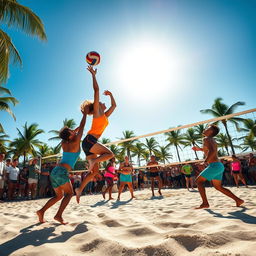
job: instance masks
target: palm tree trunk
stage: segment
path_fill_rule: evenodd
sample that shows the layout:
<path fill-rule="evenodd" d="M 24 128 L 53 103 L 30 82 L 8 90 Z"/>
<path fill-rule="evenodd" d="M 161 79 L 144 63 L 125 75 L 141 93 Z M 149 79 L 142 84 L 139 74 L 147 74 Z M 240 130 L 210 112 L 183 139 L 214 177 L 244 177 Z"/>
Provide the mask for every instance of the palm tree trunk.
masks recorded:
<path fill-rule="evenodd" d="M 235 151 L 232 143 L 231 137 L 228 131 L 227 125 L 225 119 L 224 122 L 222 122 L 225 128 L 227 136 L 228 136 L 228 139 L 231 147 L 232 153 L 233 154 L 235 155 Z"/>
<path fill-rule="evenodd" d="M 179 162 L 181 162 L 179 153 L 177 145 L 175 145 L 176 150 Z"/>
<path fill-rule="evenodd" d="M 229 155 L 228 147 L 225 147 L 226 151 L 227 151 L 227 155 Z"/>

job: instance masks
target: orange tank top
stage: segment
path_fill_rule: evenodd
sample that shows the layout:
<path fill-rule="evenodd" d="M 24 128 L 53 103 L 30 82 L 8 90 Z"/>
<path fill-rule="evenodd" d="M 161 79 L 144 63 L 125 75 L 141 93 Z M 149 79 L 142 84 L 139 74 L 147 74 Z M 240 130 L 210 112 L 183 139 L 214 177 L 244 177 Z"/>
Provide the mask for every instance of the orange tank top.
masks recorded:
<path fill-rule="evenodd" d="M 107 118 L 105 114 L 101 116 L 96 118 L 93 118 L 91 129 L 88 132 L 88 134 L 94 134 L 100 136 L 101 136 L 106 127 L 107 127 L 108 123 L 109 123 Z"/>

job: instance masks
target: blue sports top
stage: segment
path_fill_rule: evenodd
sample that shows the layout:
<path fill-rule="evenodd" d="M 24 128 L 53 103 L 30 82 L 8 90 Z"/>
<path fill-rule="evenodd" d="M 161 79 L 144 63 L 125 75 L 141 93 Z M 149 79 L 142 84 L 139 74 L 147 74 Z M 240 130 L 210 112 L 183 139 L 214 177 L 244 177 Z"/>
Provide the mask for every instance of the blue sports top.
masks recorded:
<path fill-rule="evenodd" d="M 77 152 L 63 152 L 63 155 L 61 160 L 60 163 L 64 163 L 67 164 L 73 169 L 76 162 L 80 154 L 80 150 Z"/>

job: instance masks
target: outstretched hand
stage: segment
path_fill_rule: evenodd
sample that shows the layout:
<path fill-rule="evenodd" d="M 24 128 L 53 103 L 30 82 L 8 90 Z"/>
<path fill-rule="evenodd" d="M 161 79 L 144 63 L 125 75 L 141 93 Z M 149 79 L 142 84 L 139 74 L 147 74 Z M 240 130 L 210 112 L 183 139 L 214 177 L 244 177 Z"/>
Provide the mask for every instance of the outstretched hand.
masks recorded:
<path fill-rule="evenodd" d="M 107 96 L 113 95 L 112 94 L 110 91 L 106 90 L 105 90 L 103 94 Z"/>
<path fill-rule="evenodd" d="M 88 66 L 87 69 L 93 76 L 96 76 L 97 70 L 98 69 L 93 69 L 93 67 L 92 66 Z"/>

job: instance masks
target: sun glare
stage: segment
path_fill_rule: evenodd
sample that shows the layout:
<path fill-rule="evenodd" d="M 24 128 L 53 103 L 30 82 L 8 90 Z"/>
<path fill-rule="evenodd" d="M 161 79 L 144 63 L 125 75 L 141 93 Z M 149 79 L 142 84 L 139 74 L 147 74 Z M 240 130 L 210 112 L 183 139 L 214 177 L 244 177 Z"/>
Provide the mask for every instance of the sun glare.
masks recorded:
<path fill-rule="evenodd" d="M 146 41 L 142 41 L 127 45 L 125 49 L 121 51 L 122 55 L 119 58 L 120 62 L 117 66 L 118 83 L 126 93 L 135 98 L 148 100 L 157 97 L 166 97 L 168 92 L 175 90 L 175 87 L 179 85 L 185 68 L 183 56 L 181 56 L 167 44 L 160 42 L 150 40 Z"/>

